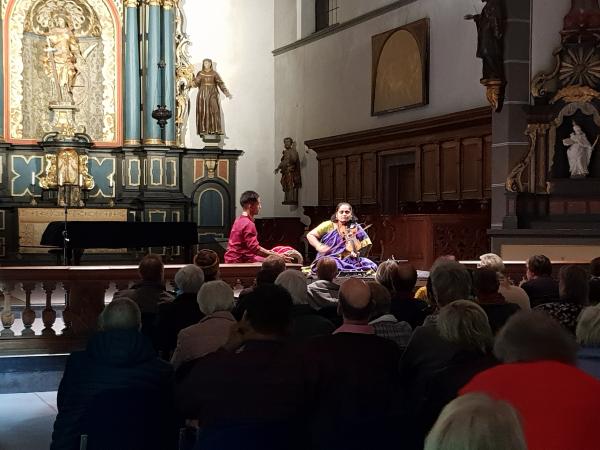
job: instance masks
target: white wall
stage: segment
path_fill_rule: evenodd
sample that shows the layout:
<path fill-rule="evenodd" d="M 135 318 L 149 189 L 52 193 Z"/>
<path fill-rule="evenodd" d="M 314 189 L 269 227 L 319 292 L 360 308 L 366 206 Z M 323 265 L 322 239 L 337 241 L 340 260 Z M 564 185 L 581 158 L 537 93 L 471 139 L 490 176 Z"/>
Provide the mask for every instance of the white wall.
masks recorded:
<path fill-rule="evenodd" d="M 548 72 L 554 68 L 554 59 L 552 55 L 553 50 L 560 46 L 560 32 L 563 27 L 563 18 L 569 12 L 571 4 L 571 0 L 532 0 L 532 10 L 531 33 L 532 37 L 531 58 L 531 64 L 532 76 L 534 77 L 541 71 Z"/>
<path fill-rule="evenodd" d="M 306 140 L 369 129 L 452 113 L 486 105 L 484 90 L 479 82 L 481 75 L 481 61 L 475 58 L 477 36 L 474 24 L 463 19 L 464 14 L 480 11 L 483 5 L 480 0 L 421 0 L 275 57 L 275 142 L 279 150 L 283 137 L 291 136 L 299 143 L 298 149 L 304 157 L 303 184 L 299 197 L 300 205 L 315 205 L 317 201 L 317 163 L 314 154 L 304 154 L 302 143 Z M 371 36 L 420 19 L 430 17 L 430 60 L 429 105 L 414 109 L 371 118 Z M 276 216 L 297 215 L 300 211 L 281 205 L 283 194 L 279 186 L 275 185 L 275 212 Z M 353 5 L 355 14 L 372 3 L 355 0 L 340 0 L 341 8 L 346 4 Z M 276 2 L 276 18 L 286 14 L 281 9 L 290 2 Z M 389 1 L 372 1 L 374 7 L 381 7 Z M 280 154 L 277 150 L 275 157 L 278 162 Z M 339 14 L 346 19 L 345 13 L 340 10 Z"/>
<path fill-rule="evenodd" d="M 274 46 L 274 0 L 220 0 L 216 1 L 198 0 L 185 0 L 184 9 L 187 19 L 187 32 L 192 43 L 190 47 L 191 61 L 199 71 L 203 58 L 212 58 L 216 68 L 233 96 L 231 101 L 221 95 L 226 137 L 225 148 L 245 150 L 239 160 L 237 174 L 237 196 L 245 190 L 252 189 L 260 193 L 263 203 L 263 216 L 273 216 L 273 170 L 274 134 L 273 130 L 274 116 L 274 79 L 272 50 Z M 205 145 L 196 133 L 195 116 L 196 89 L 191 91 L 191 108 L 186 143 L 187 147 L 200 148 Z"/>

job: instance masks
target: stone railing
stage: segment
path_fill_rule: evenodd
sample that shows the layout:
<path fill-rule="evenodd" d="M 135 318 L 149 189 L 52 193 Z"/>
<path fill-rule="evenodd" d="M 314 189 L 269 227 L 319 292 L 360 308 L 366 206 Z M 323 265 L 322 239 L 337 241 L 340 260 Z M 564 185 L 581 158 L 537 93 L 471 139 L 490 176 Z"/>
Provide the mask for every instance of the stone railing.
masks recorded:
<path fill-rule="evenodd" d="M 57 353 L 67 352 L 84 347 L 88 335 L 96 329 L 97 319 L 106 302 L 110 301 L 115 291 L 127 288 L 138 279 L 137 266 L 35 266 L 31 267 L 0 267 L 0 304 L 3 308 L 0 317 L 3 328 L 0 332 L 0 354 Z M 221 278 L 238 290 L 252 285 L 260 264 L 223 264 L 220 268 Z M 166 265 L 165 270 L 166 289 L 173 289 L 173 278 L 182 265 Z M 299 264 L 287 264 L 291 268 L 299 268 Z"/>

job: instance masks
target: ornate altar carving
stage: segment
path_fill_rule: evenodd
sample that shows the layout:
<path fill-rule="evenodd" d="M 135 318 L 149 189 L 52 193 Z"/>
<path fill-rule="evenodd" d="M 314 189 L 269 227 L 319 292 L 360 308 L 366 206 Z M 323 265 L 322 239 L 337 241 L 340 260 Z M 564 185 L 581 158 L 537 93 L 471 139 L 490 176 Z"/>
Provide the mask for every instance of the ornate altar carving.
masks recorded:
<path fill-rule="evenodd" d="M 194 77 L 194 68 L 190 61 L 190 56 L 188 50 L 190 43 L 186 30 L 186 19 L 181 4 L 177 1 L 175 12 L 175 26 L 176 24 L 175 39 L 176 51 L 175 53 L 176 61 L 175 65 L 176 69 L 176 109 L 175 113 L 176 143 L 180 148 L 185 146 L 185 136 L 189 114 L 190 105 L 189 100 L 189 93 Z"/>
<path fill-rule="evenodd" d="M 123 5 L 120 0 L 3 0 L 2 11 L 8 39 L 4 43 L 4 53 L 7 60 L 4 77 L 7 95 L 4 107 L 5 127 L 7 140 L 14 143 L 30 143 L 40 141 L 48 129 L 57 129 L 59 124 L 68 135 L 82 131 L 81 124 L 97 145 L 119 145 L 121 122 L 121 21 Z M 54 109 L 48 118 L 48 108 L 49 104 L 71 108 Z"/>

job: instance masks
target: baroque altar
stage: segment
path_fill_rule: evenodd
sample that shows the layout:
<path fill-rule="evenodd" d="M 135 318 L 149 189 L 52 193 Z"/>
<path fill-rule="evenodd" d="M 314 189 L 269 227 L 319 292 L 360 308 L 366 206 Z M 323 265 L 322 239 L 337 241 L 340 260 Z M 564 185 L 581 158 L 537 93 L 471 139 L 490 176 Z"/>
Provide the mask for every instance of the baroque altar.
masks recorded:
<path fill-rule="evenodd" d="M 21 261 L 24 250 L 19 243 L 24 231 L 20 229 L 19 212 L 27 208 L 52 209 L 54 218 L 61 208 L 84 208 L 92 210 L 126 211 L 117 215 L 122 221 L 195 221 L 200 235 L 225 236 L 234 217 L 236 163 L 242 152 L 213 146 L 209 149 L 185 148 L 185 137 L 189 119 L 189 91 L 193 87 L 194 71 L 189 56 L 185 17 L 179 0 L 3 0 L 0 4 L 3 39 L 0 70 L 5 94 L 0 100 L 0 262 Z M 42 253 L 28 256 L 27 263 L 52 261 Z"/>

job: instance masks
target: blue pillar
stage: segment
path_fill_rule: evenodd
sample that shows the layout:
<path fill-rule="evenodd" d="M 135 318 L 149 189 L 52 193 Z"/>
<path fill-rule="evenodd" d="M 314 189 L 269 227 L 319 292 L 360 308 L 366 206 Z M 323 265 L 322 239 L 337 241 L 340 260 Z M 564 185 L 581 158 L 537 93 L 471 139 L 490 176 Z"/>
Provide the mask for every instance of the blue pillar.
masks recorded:
<path fill-rule="evenodd" d="M 160 40 L 161 36 L 160 23 L 160 0 L 147 0 L 148 8 L 147 46 L 146 63 L 145 95 L 144 106 L 144 144 L 159 145 L 163 143 L 161 136 L 161 131 L 155 119 L 152 118 L 152 112 L 161 102 L 161 90 L 158 64 L 160 60 Z"/>
<path fill-rule="evenodd" d="M 125 121 L 124 142 L 124 146 L 141 145 L 141 126 L 140 107 L 141 103 L 140 80 L 139 37 L 138 14 L 138 0 L 128 0 L 124 3 L 126 8 L 125 15 L 125 94 L 124 117 Z"/>
<path fill-rule="evenodd" d="M 172 113 L 172 118 L 169 119 L 164 129 L 164 137 L 165 145 L 176 146 L 175 131 L 175 64 L 174 19 L 174 0 L 163 0 L 163 19 L 162 23 L 163 31 L 163 58 L 165 65 L 163 72 L 163 79 L 164 95 L 163 100 L 165 105 Z"/>

